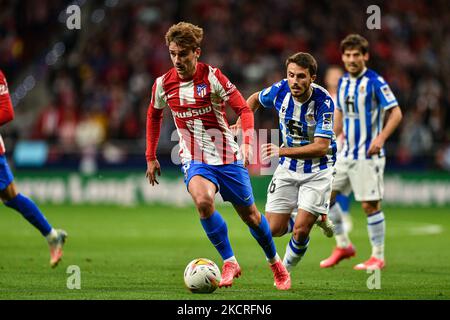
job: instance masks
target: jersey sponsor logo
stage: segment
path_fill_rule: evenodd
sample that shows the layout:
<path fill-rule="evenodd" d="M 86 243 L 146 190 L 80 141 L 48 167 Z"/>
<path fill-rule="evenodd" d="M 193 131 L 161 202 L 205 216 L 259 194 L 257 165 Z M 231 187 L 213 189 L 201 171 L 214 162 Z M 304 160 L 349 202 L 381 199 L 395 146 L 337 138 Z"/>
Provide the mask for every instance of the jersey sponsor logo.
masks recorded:
<path fill-rule="evenodd" d="M 203 98 L 205 95 L 206 97 L 207 91 L 207 85 L 205 84 L 200 84 L 196 86 L 196 90 L 198 95 L 199 96 Z"/>
<path fill-rule="evenodd" d="M 226 92 L 227 97 L 229 95 L 236 90 L 236 86 L 229 81 L 228 81 L 226 85 L 226 87 L 228 90 Z"/>
<path fill-rule="evenodd" d="M 333 113 L 324 113 L 323 116 L 322 130 L 328 130 L 328 131 L 333 129 L 333 125 L 332 121 L 333 117 Z"/>
<path fill-rule="evenodd" d="M 325 103 L 325 104 L 328 108 L 328 110 L 331 106 L 330 107 L 331 102 L 330 99 L 326 99 L 324 103 Z"/>
<path fill-rule="evenodd" d="M 395 99 L 395 97 L 389 86 L 386 84 L 387 85 L 383 85 L 380 89 L 383 95 L 387 102 L 393 102 Z"/>
<path fill-rule="evenodd" d="M 292 138 L 297 140 L 300 139 L 304 140 L 309 138 L 306 135 L 305 137 L 306 132 L 304 132 L 302 123 L 292 119 L 291 119 L 287 121 L 286 125 L 289 130 L 289 133 L 288 133 Z"/>
<path fill-rule="evenodd" d="M 233 88 L 227 91 L 226 92 L 227 97 L 229 95 L 233 92 L 235 91 L 236 87 L 233 87 Z"/>
<path fill-rule="evenodd" d="M 167 98 L 169 99 L 177 93 L 173 93 L 171 94 L 167 94 Z"/>
<path fill-rule="evenodd" d="M 1 86 L 0 84 L 0 95 L 3 95 L 8 93 L 8 89 L 7 85 L 2 84 Z"/>
<path fill-rule="evenodd" d="M 345 97 L 345 102 L 344 100 L 345 106 L 345 111 L 347 116 L 350 117 L 355 117 L 356 115 L 355 100 L 353 95 L 349 95 Z"/>
<path fill-rule="evenodd" d="M 188 108 L 187 111 L 183 112 L 178 112 L 172 111 L 172 113 L 175 117 L 180 118 L 189 118 L 198 116 L 206 114 L 212 111 L 212 107 L 211 106 L 207 106 L 209 107 L 206 107 L 198 109 L 192 109 Z"/>

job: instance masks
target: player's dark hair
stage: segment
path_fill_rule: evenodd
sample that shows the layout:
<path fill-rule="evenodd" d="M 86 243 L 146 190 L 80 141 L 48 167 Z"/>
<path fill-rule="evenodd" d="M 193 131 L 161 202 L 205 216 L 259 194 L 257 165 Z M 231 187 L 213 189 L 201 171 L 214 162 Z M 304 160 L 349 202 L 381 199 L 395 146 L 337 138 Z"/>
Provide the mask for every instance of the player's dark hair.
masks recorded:
<path fill-rule="evenodd" d="M 203 29 L 197 26 L 190 23 L 184 22 L 179 22 L 179 23 L 171 26 L 165 35 L 166 45 L 169 46 L 170 42 L 175 42 L 178 46 L 194 50 L 200 47 L 201 42 L 203 38 Z"/>
<path fill-rule="evenodd" d="M 345 53 L 345 50 L 354 49 L 358 50 L 362 52 L 362 54 L 365 54 L 369 52 L 369 42 L 365 38 L 358 34 L 351 34 L 341 41 L 340 46 L 341 53 Z"/>
<path fill-rule="evenodd" d="M 285 62 L 286 68 L 290 63 L 294 63 L 304 68 L 309 70 L 310 75 L 312 76 L 317 74 L 318 65 L 316 60 L 315 59 L 311 54 L 302 52 L 299 52 L 294 54 L 287 58 L 286 63 Z"/>

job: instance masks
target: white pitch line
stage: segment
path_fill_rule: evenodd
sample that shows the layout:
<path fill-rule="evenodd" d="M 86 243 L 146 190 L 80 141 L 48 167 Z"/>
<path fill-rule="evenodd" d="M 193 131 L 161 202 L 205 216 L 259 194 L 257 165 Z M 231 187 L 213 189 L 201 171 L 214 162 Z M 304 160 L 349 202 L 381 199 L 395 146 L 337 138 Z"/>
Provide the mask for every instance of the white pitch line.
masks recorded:
<path fill-rule="evenodd" d="M 439 234 L 443 232 L 443 228 L 441 225 L 431 224 L 427 224 L 429 225 L 425 225 L 417 227 L 409 228 L 409 233 L 413 235 L 422 235 Z"/>

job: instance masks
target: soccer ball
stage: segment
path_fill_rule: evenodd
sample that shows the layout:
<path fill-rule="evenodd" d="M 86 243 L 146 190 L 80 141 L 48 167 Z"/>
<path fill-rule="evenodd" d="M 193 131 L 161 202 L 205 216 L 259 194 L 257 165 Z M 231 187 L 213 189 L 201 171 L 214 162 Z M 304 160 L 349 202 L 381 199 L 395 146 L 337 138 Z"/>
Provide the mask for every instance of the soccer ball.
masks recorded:
<path fill-rule="evenodd" d="M 187 288 L 193 293 L 211 293 L 216 290 L 221 279 L 221 274 L 219 269 L 217 265 L 212 261 L 208 259 L 204 258 L 198 258 L 190 262 L 185 269 L 184 274 L 184 281 Z"/>

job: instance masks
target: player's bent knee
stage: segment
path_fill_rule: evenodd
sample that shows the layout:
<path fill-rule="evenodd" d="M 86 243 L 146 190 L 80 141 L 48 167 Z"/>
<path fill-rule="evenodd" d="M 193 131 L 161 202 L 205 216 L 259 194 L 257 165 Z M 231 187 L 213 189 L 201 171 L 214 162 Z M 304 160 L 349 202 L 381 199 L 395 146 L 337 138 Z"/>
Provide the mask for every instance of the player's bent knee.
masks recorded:
<path fill-rule="evenodd" d="M 3 190 L 0 191 L 0 198 L 3 202 L 7 202 L 15 198 L 18 194 L 18 192 L 14 182 L 13 182 L 9 184 L 8 187 Z"/>
<path fill-rule="evenodd" d="M 380 210 L 381 207 L 380 202 L 381 201 L 365 201 L 361 203 L 363 209 L 366 214 L 371 214 L 376 212 Z"/>
<path fill-rule="evenodd" d="M 253 204 L 250 206 L 232 204 L 243 222 L 245 223 L 250 227 L 254 228 L 258 226 L 260 226 L 259 225 L 261 221 L 261 215 L 258 210 L 255 204 Z"/>
<path fill-rule="evenodd" d="M 214 206 L 214 199 L 211 198 L 206 196 L 201 196 L 194 199 L 195 204 L 198 210 L 201 217 L 203 218 L 207 218 L 212 215 L 215 209 Z"/>
<path fill-rule="evenodd" d="M 280 237 L 284 235 L 287 231 L 287 226 L 277 225 L 272 225 L 271 223 L 270 227 L 271 233 L 273 237 Z"/>
<path fill-rule="evenodd" d="M 299 242 L 305 242 L 308 237 L 311 229 L 306 226 L 302 225 L 299 226 L 294 226 L 293 235 L 295 240 Z"/>

